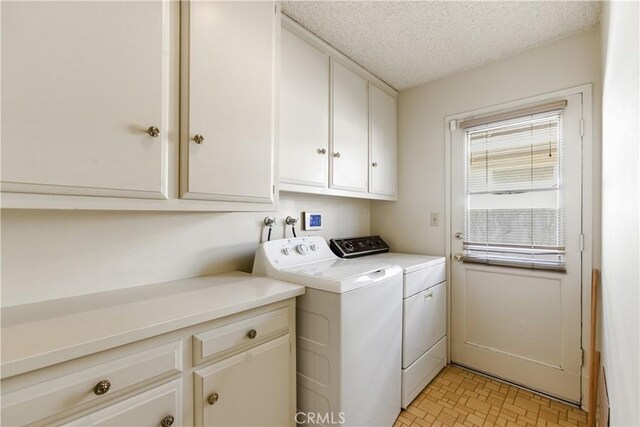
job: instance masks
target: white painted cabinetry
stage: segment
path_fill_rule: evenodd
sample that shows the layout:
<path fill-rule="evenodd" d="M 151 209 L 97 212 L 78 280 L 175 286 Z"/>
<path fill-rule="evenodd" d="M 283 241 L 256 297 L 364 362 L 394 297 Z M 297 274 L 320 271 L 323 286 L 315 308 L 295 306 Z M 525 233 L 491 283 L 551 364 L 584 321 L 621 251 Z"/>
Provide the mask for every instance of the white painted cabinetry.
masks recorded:
<path fill-rule="evenodd" d="M 1 20 L 2 162 L 2 192 L 10 192 L 164 199 L 167 195 L 168 49 L 168 1 L 147 2 L 1 2 Z"/>
<path fill-rule="evenodd" d="M 291 352 L 289 335 L 286 335 L 196 371 L 194 381 L 195 426 L 286 426 L 292 424 L 290 402 L 288 398 L 290 391 L 290 380 Z"/>
<path fill-rule="evenodd" d="M 369 192 L 382 195 L 396 196 L 397 192 L 397 100 L 373 84 L 369 84 L 370 109 L 369 113 L 370 121 L 370 171 Z"/>
<path fill-rule="evenodd" d="M 361 192 L 366 192 L 368 187 L 368 102 L 367 81 L 363 78 L 338 62 L 332 61 L 332 135 L 331 160 L 331 177 L 330 188 Z"/>
<path fill-rule="evenodd" d="M 70 422 L 62 425 L 79 427 L 94 426 L 125 426 L 148 427 L 169 427 L 182 425 L 182 381 L 178 379 L 134 396 Z"/>
<path fill-rule="evenodd" d="M 329 147 L 329 56 L 316 48 L 286 28 L 282 28 L 280 111 L 279 178 L 281 183 L 285 183 L 317 187 L 327 187 Z"/>
<path fill-rule="evenodd" d="M 277 60 L 279 50 L 280 12 L 274 2 L 195 1 L 182 3 L 182 80 L 181 197 L 190 199 L 260 203 L 271 204 L 274 199 L 274 175 L 276 75 L 279 71 Z"/>
<path fill-rule="evenodd" d="M 87 307 L 87 297 L 71 298 L 62 305 L 57 302 L 43 303 L 3 313 L 3 342 L 1 416 L 1 425 L 60 425 L 81 426 L 106 425 L 166 427 L 188 425 L 213 426 L 294 426 L 296 394 L 295 297 L 305 291 L 299 286 L 238 273 L 227 276 L 190 279 L 159 285 L 158 290 L 140 289 L 116 291 L 103 302 L 97 295 Z"/>
<path fill-rule="evenodd" d="M 282 21 L 282 57 L 279 183 L 281 191 L 309 193 L 384 200 L 396 200 L 397 193 L 396 91 L 376 77 L 284 15 Z"/>

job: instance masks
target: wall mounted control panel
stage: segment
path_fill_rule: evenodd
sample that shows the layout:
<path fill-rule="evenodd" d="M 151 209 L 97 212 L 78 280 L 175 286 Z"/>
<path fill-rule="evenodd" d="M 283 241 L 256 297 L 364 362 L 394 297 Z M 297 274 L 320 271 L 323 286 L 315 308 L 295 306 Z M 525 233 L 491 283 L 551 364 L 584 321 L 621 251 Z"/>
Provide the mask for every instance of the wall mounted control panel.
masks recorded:
<path fill-rule="evenodd" d="M 304 216 L 304 229 L 308 231 L 311 230 L 321 230 L 323 226 L 323 217 L 322 213 L 318 212 L 303 212 Z"/>
<path fill-rule="evenodd" d="M 388 252 L 390 248 L 389 247 L 380 236 L 374 236 L 336 239 L 330 239 L 330 248 L 338 257 L 345 258 L 352 258 L 362 256 Z"/>

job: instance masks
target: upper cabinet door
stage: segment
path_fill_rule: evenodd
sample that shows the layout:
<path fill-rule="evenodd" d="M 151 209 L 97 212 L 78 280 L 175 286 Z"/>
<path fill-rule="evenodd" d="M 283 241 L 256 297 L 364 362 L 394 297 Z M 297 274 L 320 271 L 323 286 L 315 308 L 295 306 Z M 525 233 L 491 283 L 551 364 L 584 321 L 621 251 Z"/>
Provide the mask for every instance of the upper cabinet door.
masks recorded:
<path fill-rule="evenodd" d="M 333 114 L 331 162 L 331 188 L 361 192 L 366 192 L 368 188 L 368 106 L 367 81 L 337 62 L 332 62 L 332 110 Z"/>
<path fill-rule="evenodd" d="M 282 35 L 280 109 L 280 154 L 279 170 L 280 182 L 321 187 L 327 187 L 329 142 L 329 57 L 288 30 L 283 28 Z"/>
<path fill-rule="evenodd" d="M 57 2 L 1 2 L 1 88 L 2 192 L 17 192 L 166 199 L 167 165 L 168 12 L 168 2 Z"/>
<path fill-rule="evenodd" d="M 396 98 L 389 95 L 370 83 L 369 89 L 370 99 L 371 141 L 371 157 L 370 192 L 383 195 L 395 196 L 397 192 L 397 105 Z"/>
<path fill-rule="evenodd" d="M 272 203 L 274 195 L 274 180 L 275 100 L 280 13 L 274 2 L 193 1 L 182 3 L 182 80 L 181 197 L 191 199 L 268 203 Z"/>

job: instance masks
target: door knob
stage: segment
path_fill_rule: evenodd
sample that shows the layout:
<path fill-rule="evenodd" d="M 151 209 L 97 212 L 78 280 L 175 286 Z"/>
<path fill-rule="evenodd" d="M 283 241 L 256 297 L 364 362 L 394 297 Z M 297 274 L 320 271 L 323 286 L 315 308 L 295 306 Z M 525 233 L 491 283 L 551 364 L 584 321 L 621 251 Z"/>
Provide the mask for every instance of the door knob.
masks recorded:
<path fill-rule="evenodd" d="M 462 261 L 463 259 L 463 254 L 459 253 L 456 253 L 454 256 L 454 260 L 458 262 Z"/>
<path fill-rule="evenodd" d="M 202 144 L 204 142 L 205 138 L 200 134 L 196 134 L 193 139 L 197 144 Z"/>
<path fill-rule="evenodd" d="M 169 415 L 170 416 L 166 416 L 161 422 L 161 427 L 171 427 L 173 424 L 175 420 L 175 419 L 173 416 Z"/>
<path fill-rule="evenodd" d="M 377 162 L 373 162 L 372 165 L 372 167 L 377 167 L 378 165 L 378 163 Z"/>
<path fill-rule="evenodd" d="M 340 152 L 336 152 L 332 155 L 336 158 L 340 158 L 341 157 Z"/>
<path fill-rule="evenodd" d="M 318 149 L 318 153 L 321 154 L 326 154 L 326 149 L 322 148 L 323 149 Z"/>

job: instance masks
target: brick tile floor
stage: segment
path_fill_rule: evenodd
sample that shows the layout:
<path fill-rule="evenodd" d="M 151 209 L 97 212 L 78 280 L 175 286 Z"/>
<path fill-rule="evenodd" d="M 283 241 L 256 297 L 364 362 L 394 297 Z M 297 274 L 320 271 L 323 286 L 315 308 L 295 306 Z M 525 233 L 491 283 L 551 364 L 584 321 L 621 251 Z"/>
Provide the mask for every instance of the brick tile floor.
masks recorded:
<path fill-rule="evenodd" d="M 416 398 L 407 409 L 402 411 L 393 427 L 442 426 L 524 426 L 586 426 L 587 416 L 584 411 L 514 386 L 476 374 L 460 367 L 448 365 L 438 375 Z"/>

